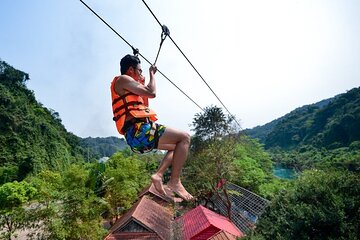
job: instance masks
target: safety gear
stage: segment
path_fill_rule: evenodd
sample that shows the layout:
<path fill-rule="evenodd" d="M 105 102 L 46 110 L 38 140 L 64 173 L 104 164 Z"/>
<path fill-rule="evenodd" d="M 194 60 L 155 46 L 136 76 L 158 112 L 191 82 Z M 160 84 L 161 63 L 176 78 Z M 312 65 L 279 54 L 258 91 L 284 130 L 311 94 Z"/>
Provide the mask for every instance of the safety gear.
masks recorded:
<path fill-rule="evenodd" d="M 113 80 L 111 84 L 112 107 L 114 116 L 113 119 L 116 123 L 117 130 L 120 134 L 124 135 L 123 127 L 124 127 L 126 116 L 130 114 L 133 118 L 147 118 L 151 121 L 154 122 L 157 120 L 156 113 L 152 110 L 146 106 L 144 99 L 140 96 L 126 90 L 124 95 L 118 95 L 115 90 L 115 86 L 116 80 L 120 77 L 116 76 Z"/>

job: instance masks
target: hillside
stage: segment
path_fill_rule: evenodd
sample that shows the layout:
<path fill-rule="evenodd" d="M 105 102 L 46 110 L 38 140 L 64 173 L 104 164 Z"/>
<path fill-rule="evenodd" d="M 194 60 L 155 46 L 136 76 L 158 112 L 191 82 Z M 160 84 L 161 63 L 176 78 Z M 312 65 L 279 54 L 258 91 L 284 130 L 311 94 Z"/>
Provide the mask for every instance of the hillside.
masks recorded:
<path fill-rule="evenodd" d="M 121 138 L 113 137 L 108 137 L 104 138 L 96 137 L 97 138 L 87 137 L 89 138 L 85 138 L 81 139 L 80 144 L 83 148 L 88 149 L 91 155 L 92 153 L 94 157 L 98 159 L 101 157 L 108 157 L 112 156 L 115 152 L 123 150 L 128 147 L 125 140 Z"/>
<path fill-rule="evenodd" d="M 343 147 L 347 147 L 353 142 L 360 140 L 360 88 L 355 88 L 345 93 L 340 94 L 330 99 L 327 99 L 314 104 L 308 105 L 298 108 L 282 117 L 262 126 L 245 130 L 246 134 L 254 138 L 258 138 L 263 143 L 267 149 L 277 147 L 284 149 L 291 149 L 306 145 L 311 145 L 318 148 L 324 147 L 328 149 Z"/>
<path fill-rule="evenodd" d="M 307 111 L 308 107 L 313 107 L 322 108 L 328 104 L 334 98 L 329 98 L 331 99 L 326 99 L 314 104 L 302 106 L 283 116 L 261 126 L 257 126 L 253 128 L 244 130 L 245 133 L 253 138 L 258 139 L 261 143 L 265 143 L 267 137 L 280 122 L 285 119 L 291 115 L 298 114 L 302 114 Z"/>
<path fill-rule="evenodd" d="M 21 71 L 17 70 L 3 61 L 0 61 L 0 147 L 0 184 L 10 181 L 23 179 L 31 172 L 37 172 L 43 169 L 47 169 L 60 170 L 72 163 L 83 162 L 85 151 L 79 146 L 80 138 L 69 132 L 65 128 L 62 124 L 58 113 L 51 109 L 48 109 L 36 100 L 33 92 L 26 87 L 26 83 L 29 79 L 29 75 Z"/>

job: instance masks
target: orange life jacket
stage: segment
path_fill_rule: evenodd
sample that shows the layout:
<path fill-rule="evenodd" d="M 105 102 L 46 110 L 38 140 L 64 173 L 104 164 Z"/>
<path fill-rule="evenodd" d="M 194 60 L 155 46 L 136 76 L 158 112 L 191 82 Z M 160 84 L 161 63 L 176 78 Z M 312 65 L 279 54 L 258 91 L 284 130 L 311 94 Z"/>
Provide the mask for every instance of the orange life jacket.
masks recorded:
<path fill-rule="evenodd" d="M 153 122 L 157 120 L 156 114 L 154 111 L 147 107 L 147 102 L 140 96 L 128 91 L 126 91 L 124 95 L 118 95 L 115 90 L 115 84 L 118 77 L 117 75 L 113 80 L 111 84 L 112 107 L 114 116 L 113 119 L 116 122 L 116 126 L 119 133 L 123 135 L 125 133 L 121 130 L 124 126 L 126 117 L 129 114 L 136 118 L 149 118 L 149 120 Z"/>

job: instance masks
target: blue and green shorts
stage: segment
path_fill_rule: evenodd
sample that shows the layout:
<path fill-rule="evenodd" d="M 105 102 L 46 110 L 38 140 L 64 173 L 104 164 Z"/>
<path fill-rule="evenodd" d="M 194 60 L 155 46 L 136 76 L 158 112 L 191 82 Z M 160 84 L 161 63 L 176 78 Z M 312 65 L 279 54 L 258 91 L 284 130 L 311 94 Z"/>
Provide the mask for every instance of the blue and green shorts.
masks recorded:
<path fill-rule="evenodd" d="M 139 122 L 133 123 L 130 127 L 126 129 L 125 136 L 127 143 L 131 148 L 134 151 L 142 153 L 149 151 L 157 148 L 159 139 L 165 131 L 166 127 L 160 124 L 149 122 Z"/>

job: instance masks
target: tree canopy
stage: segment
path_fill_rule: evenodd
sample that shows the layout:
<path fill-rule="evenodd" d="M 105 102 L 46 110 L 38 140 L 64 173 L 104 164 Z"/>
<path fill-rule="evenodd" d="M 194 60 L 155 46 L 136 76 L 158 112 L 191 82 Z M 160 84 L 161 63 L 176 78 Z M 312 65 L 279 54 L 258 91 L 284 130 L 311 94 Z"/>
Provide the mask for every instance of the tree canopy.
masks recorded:
<path fill-rule="evenodd" d="M 0 61 L 0 144 L 0 184 L 15 180 L 22 181 L 29 173 L 41 171 L 43 169 L 49 169 L 58 170 L 66 168 L 71 163 L 78 163 L 84 161 L 85 152 L 79 144 L 80 138 L 66 131 L 57 112 L 51 109 L 47 109 L 37 102 L 33 92 L 26 88 L 25 82 L 29 79 L 29 75 L 12 67 L 5 62 Z"/>
<path fill-rule="evenodd" d="M 259 233 L 266 239 L 320 239 L 357 239 L 360 235 L 360 207 L 360 179 L 358 174 L 341 171 L 308 171 L 303 174 L 294 184 L 291 188 L 281 192 L 273 201 L 269 209 L 260 221 L 258 228 Z"/>

